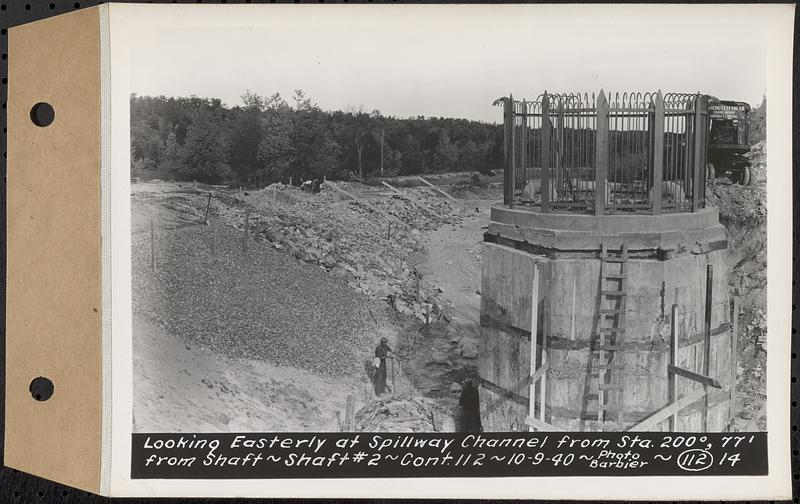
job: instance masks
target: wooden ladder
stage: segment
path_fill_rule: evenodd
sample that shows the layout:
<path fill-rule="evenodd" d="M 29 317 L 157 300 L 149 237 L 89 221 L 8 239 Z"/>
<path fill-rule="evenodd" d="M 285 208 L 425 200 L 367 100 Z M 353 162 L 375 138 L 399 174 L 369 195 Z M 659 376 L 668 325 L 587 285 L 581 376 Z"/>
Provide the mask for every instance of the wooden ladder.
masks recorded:
<path fill-rule="evenodd" d="M 628 256 L 627 245 L 623 244 L 620 252 L 609 252 L 603 243 L 601 252 L 599 320 L 595 346 L 593 350 L 597 355 L 598 363 L 593 370 L 598 375 L 598 421 L 602 422 L 607 420 L 607 413 L 616 411 L 621 424 L 624 418 L 623 397 L 623 380 L 624 359 L 623 355 L 625 336 L 626 288 L 627 284 L 626 267 Z"/>

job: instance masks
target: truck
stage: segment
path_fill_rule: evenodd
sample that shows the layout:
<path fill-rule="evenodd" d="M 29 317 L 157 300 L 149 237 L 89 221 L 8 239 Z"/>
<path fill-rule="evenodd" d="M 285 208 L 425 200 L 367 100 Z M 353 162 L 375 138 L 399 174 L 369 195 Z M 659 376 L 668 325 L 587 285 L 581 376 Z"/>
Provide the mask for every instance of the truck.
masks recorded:
<path fill-rule="evenodd" d="M 719 176 L 726 176 L 733 184 L 749 185 L 752 179 L 749 160 L 744 156 L 749 150 L 748 133 L 748 116 L 751 110 L 750 105 L 744 102 L 721 100 L 712 96 L 708 96 L 709 129 L 707 153 L 707 180 L 713 180 Z"/>

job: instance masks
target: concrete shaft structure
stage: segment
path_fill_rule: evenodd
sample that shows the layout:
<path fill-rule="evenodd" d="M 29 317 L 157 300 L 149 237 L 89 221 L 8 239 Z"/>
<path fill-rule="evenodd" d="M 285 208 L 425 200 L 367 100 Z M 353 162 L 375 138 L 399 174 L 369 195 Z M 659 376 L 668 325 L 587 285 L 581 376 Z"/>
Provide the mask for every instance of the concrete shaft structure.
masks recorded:
<path fill-rule="evenodd" d="M 538 265 L 536 355 L 544 355 L 548 365 L 544 388 L 544 417 L 540 417 L 541 383 L 536 383 L 535 416 L 556 427 L 571 430 L 620 430 L 636 424 L 669 404 L 668 369 L 671 347 L 671 306 L 677 305 L 678 367 L 703 373 L 707 266 L 713 265 L 710 353 L 708 374 L 722 384 L 722 389 L 710 388 L 707 397 L 679 411 L 674 431 L 701 431 L 703 411 L 707 411 L 707 431 L 723 431 L 729 418 L 730 387 L 732 383 L 730 317 L 727 288 L 727 239 L 714 207 L 695 212 L 655 215 L 593 215 L 546 213 L 498 206 L 492 208 L 491 222 L 483 242 L 480 373 L 482 378 L 481 401 L 482 424 L 487 431 L 529 430 L 524 420 L 531 414 L 529 377 L 532 372 L 530 345 L 534 265 Z M 598 420 L 598 382 L 595 346 L 602 301 L 600 249 L 620 250 L 624 243 L 628 249 L 624 345 L 614 357 L 622 390 L 615 400 L 623 416 Z M 679 376 L 675 398 L 683 397 L 703 385 Z M 657 429 L 668 430 L 669 422 L 662 422 Z"/>

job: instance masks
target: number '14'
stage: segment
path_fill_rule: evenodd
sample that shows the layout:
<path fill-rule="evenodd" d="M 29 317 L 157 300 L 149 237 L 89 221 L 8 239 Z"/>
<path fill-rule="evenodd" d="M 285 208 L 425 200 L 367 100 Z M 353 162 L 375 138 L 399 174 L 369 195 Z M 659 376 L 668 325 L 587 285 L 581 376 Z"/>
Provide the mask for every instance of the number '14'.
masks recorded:
<path fill-rule="evenodd" d="M 740 455 L 737 451 L 737 453 L 728 454 L 727 452 L 722 455 L 720 460 L 719 465 L 723 465 L 728 464 L 732 467 L 740 460 Z"/>

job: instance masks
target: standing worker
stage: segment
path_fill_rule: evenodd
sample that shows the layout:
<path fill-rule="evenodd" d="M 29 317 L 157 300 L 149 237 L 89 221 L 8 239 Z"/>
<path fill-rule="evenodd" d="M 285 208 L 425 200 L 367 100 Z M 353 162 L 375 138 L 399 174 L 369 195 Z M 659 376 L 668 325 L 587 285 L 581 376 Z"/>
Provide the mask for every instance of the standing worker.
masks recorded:
<path fill-rule="evenodd" d="M 382 337 L 379 344 L 375 349 L 375 364 L 377 369 L 374 386 L 375 394 L 379 396 L 386 391 L 387 368 L 386 359 L 394 357 L 389 355 L 393 351 L 388 344 L 388 340 L 386 337 Z"/>

